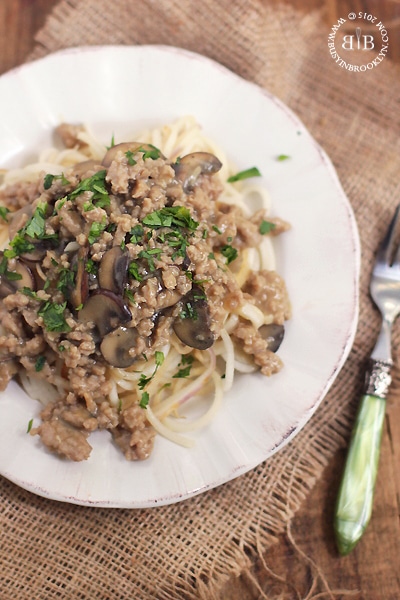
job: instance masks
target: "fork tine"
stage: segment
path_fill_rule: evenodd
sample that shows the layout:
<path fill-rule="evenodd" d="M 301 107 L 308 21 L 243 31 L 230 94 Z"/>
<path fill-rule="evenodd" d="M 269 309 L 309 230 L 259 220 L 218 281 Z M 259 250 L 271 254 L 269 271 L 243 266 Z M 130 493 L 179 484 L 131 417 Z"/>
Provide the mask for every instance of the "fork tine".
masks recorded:
<path fill-rule="evenodd" d="M 398 222 L 400 218 L 400 205 L 398 205 L 395 212 L 391 222 L 379 248 L 377 255 L 377 261 L 390 265 L 392 262 L 394 251 L 395 236 Z M 397 251 L 395 262 L 400 263 L 400 247 Z"/>

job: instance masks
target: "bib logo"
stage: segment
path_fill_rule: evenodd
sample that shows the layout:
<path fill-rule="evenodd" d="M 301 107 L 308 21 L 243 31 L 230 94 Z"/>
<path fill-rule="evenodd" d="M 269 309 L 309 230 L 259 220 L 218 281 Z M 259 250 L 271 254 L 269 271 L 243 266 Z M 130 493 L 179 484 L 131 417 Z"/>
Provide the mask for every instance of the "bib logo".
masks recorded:
<path fill-rule="evenodd" d="M 389 43 L 388 33 L 383 23 L 374 16 L 368 13 L 359 12 L 358 14 L 351 12 L 348 16 L 349 21 L 356 21 L 357 25 L 352 32 L 350 27 L 346 25 L 346 33 L 341 28 L 348 20 L 343 18 L 338 19 L 337 23 L 331 28 L 331 32 L 328 36 L 328 47 L 332 58 L 340 67 L 349 71 L 362 72 L 372 69 L 380 64 L 387 54 Z"/>

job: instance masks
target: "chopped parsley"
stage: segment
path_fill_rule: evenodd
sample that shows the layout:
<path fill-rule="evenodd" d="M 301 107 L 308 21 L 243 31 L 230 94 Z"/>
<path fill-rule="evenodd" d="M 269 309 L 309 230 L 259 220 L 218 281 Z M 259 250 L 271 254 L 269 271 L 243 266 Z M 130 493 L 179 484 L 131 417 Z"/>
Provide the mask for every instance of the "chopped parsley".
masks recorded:
<path fill-rule="evenodd" d="M 115 136 L 116 135 L 112 134 L 111 141 L 110 140 L 110 145 L 105 147 L 108 149 L 106 150 L 108 150 L 115 146 Z"/>
<path fill-rule="evenodd" d="M 140 403 L 139 401 L 139 406 L 144 409 L 146 409 L 149 403 L 149 395 L 146 391 L 142 393 Z"/>
<path fill-rule="evenodd" d="M 45 326 L 48 331 L 55 332 L 69 332 L 71 329 L 66 321 L 64 312 L 66 308 L 66 302 L 60 304 L 49 301 L 45 301 L 38 311 L 38 315 L 42 317 Z"/>
<path fill-rule="evenodd" d="M 0 207 L 0 218 L 2 218 L 6 223 L 8 220 L 7 216 L 10 211 L 7 207 L 1 206 Z"/>
<path fill-rule="evenodd" d="M 222 231 L 215 225 L 212 226 L 213 231 L 214 231 L 219 234 L 222 234 Z"/>
<path fill-rule="evenodd" d="M 23 287 L 21 292 L 31 298 L 42 302 L 42 304 L 38 310 L 38 315 L 42 317 L 45 326 L 48 331 L 55 332 L 68 332 L 72 330 L 66 321 L 65 316 L 66 302 L 60 304 L 52 302 L 49 300 L 42 300 L 38 295 L 38 294 L 27 287 Z"/>
<path fill-rule="evenodd" d="M 44 238 L 46 234 L 45 230 L 46 220 L 46 212 L 47 204 L 41 202 L 36 208 L 31 218 L 27 223 L 24 228 L 24 232 L 28 237 L 40 239 Z"/>
<path fill-rule="evenodd" d="M 182 357 L 181 361 L 178 366 L 178 367 L 182 367 L 177 371 L 177 373 L 173 375 L 173 378 L 186 378 L 190 376 L 191 369 L 194 361 L 194 357 L 191 355 L 182 355 Z"/>
<path fill-rule="evenodd" d="M 33 419 L 30 419 L 28 423 L 27 430 L 27 431 L 25 432 L 30 433 L 31 430 L 33 425 Z"/>
<path fill-rule="evenodd" d="M 89 231 L 88 240 L 89 244 L 91 245 L 99 238 L 101 234 L 105 229 L 107 225 L 107 222 L 105 217 L 101 222 L 94 222 L 92 223 Z"/>
<path fill-rule="evenodd" d="M 198 319 L 198 314 L 196 310 L 191 301 L 186 301 L 179 315 L 181 319 L 190 319 L 194 321 Z"/>
<path fill-rule="evenodd" d="M 125 155 L 127 158 L 128 165 L 133 166 L 138 162 L 133 158 L 134 154 L 131 150 L 127 150 L 129 151 L 125 152 Z"/>
<path fill-rule="evenodd" d="M 46 190 L 50 189 L 53 183 L 53 181 L 57 180 L 61 180 L 62 185 L 67 185 L 71 183 L 65 178 L 65 177 L 63 173 L 61 175 L 57 175 L 49 174 L 45 175 L 43 185 L 44 189 Z"/>
<path fill-rule="evenodd" d="M 276 226 L 274 223 L 263 220 L 260 224 L 259 228 L 259 232 L 263 235 L 270 233 Z"/>
<path fill-rule="evenodd" d="M 7 259 L 4 255 L 0 264 L 0 275 L 4 275 L 5 278 L 9 281 L 13 281 L 20 280 L 22 279 L 22 275 L 18 273 L 14 272 L 8 270 L 8 261 Z"/>
<path fill-rule="evenodd" d="M 227 264 L 229 264 L 237 258 L 238 254 L 238 253 L 237 249 L 228 244 L 222 246 L 220 250 L 222 254 L 227 260 Z"/>
<path fill-rule="evenodd" d="M 90 274 L 96 274 L 98 269 L 98 267 L 96 263 L 90 258 L 88 258 L 85 265 L 85 270 Z"/>
<path fill-rule="evenodd" d="M 139 270 L 138 264 L 134 261 L 132 261 L 129 265 L 128 269 L 128 273 L 130 274 L 132 278 L 138 281 L 142 281 L 143 279 L 144 278 L 140 275 Z"/>
<path fill-rule="evenodd" d="M 186 253 L 187 244 L 187 240 L 185 236 L 178 230 L 173 229 L 169 232 L 161 235 L 158 239 L 162 242 L 167 242 L 168 246 L 175 249 L 175 251 L 172 255 L 172 259 L 175 260 L 179 256 L 185 257 Z"/>
<path fill-rule="evenodd" d="M 63 268 L 59 271 L 59 275 L 56 287 L 60 291 L 61 291 L 65 297 L 68 293 L 74 286 L 75 275 L 73 270 L 69 268 Z"/>
<path fill-rule="evenodd" d="M 17 233 L 11 241 L 10 244 L 11 248 L 4 251 L 4 255 L 8 258 L 13 258 L 22 254 L 32 252 L 35 248 L 34 244 L 30 242 L 24 238 L 23 234 Z"/>
<path fill-rule="evenodd" d="M 43 368 L 45 364 L 46 360 L 44 356 L 42 354 L 40 357 L 39 355 L 35 363 L 35 370 L 36 372 L 40 372 Z"/>
<path fill-rule="evenodd" d="M 161 151 L 155 146 L 151 144 L 147 144 L 148 147 L 146 148 L 142 146 L 134 150 L 135 153 L 139 152 L 143 153 L 143 160 L 149 158 L 154 160 L 161 157 Z"/>
<path fill-rule="evenodd" d="M 286 160 L 290 159 L 290 156 L 285 154 L 281 154 L 276 157 L 276 159 L 277 161 L 282 162 Z"/>
<path fill-rule="evenodd" d="M 21 228 L 10 242 L 10 246 L 11 248 L 4 251 L 4 255 L 8 258 L 13 258 L 22 254 L 31 252 L 35 249 L 35 245 L 30 241 L 34 239 L 45 240 L 52 240 L 56 241 L 58 238 L 57 234 L 46 234 L 46 215 L 47 203 L 40 203 L 36 208 L 32 216 L 22 229 Z"/>
<path fill-rule="evenodd" d="M 134 244 L 135 244 L 139 243 L 142 239 L 144 234 L 144 230 L 142 226 L 138 224 L 131 228 L 130 233 L 130 242 Z"/>
<path fill-rule="evenodd" d="M 162 253 L 162 249 L 160 248 L 154 248 L 147 250 L 143 250 L 139 252 L 138 257 L 146 260 L 150 271 L 155 271 L 156 269 L 154 258 L 158 256 Z"/>
<path fill-rule="evenodd" d="M 164 353 L 160 351 L 155 351 L 155 367 L 152 374 L 149 376 L 147 376 L 142 373 L 139 379 L 138 384 L 139 389 L 143 390 L 154 377 L 159 367 L 163 364 L 164 360 Z M 149 401 L 149 395 L 147 391 L 143 391 L 139 404 L 141 408 L 147 408 Z"/>
<path fill-rule="evenodd" d="M 185 206 L 173 206 L 171 207 L 166 207 L 148 214 L 143 220 L 143 223 L 149 227 L 155 228 L 166 227 L 170 227 L 187 228 L 192 231 L 196 230 L 199 224 L 191 217 L 190 212 Z"/>
<path fill-rule="evenodd" d="M 107 172 L 105 169 L 95 173 L 94 175 L 88 178 L 83 179 L 73 191 L 67 195 L 68 200 L 74 200 L 78 196 L 84 192 L 93 192 L 92 202 L 98 201 L 105 196 L 109 197 L 108 196 L 107 187 L 106 189 L 105 180 Z"/>
<path fill-rule="evenodd" d="M 262 175 L 257 167 L 253 167 L 239 172 L 229 177 L 227 180 L 228 183 L 232 183 L 243 180 L 253 177 L 257 177 Z"/>
<path fill-rule="evenodd" d="M 129 289 L 125 288 L 124 293 L 124 294 L 132 304 L 136 304 L 136 300 L 135 300 L 133 292 Z"/>

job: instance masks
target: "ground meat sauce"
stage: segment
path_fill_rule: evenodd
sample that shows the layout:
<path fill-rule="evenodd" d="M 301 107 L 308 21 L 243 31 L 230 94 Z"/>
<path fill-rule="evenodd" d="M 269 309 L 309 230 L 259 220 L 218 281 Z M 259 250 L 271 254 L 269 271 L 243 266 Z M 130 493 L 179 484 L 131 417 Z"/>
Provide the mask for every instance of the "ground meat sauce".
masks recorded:
<path fill-rule="evenodd" d="M 59 398 L 47 404 L 41 414 L 42 423 L 30 432 L 40 436 L 44 445 L 59 455 L 75 461 L 87 459 L 91 450 L 87 437 L 97 429 L 110 430 L 116 445 L 128 460 L 146 459 L 152 451 L 155 433 L 146 418 L 146 410 L 137 403 L 121 407 L 109 403 L 110 384 L 107 373 L 110 366 L 125 368 L 134 364 L 138 357 L 152 356 L 175 335 L 184 344 L 200 350 L 208 348 L 218 337 L 228 310 L 249 301 L 270 315 L 271 322 L 281 325 L 291 314 L 284 282 L 274 271 L 253 274 L 241 290 L 227 265 L 241 248 L 258 245 L 261 239 L 260 226 L 263 212 L 247 219 L 239 209 L 219 202 L 222 186 L 216 174 L 221 166 L 217 158 L 207 153 L 194 153 L 172 163 L 153 146 L 133 143 L 113 146 L 100 162 L 88 161 L 66 170 L 62 175 L 42 174 L 37 182 L 15 184 L 1 189 L 0 202 L 11 211 L 6 215 L 12 240 L 0 257 L 1 334 L 0 339 L 0 388 L 5 389 L 9 381 L 23 368 L 29 377 L 44 380 L 59 390 Z M 268 340 L 248 321 L 240 317 L 232 335 L 267 376 L 281 369 L 280 359 L 268 348 Z M 60 130 L 68 147 L 73 147 L 77 132 L 68 128 Z M 272 229 L 279 233 L 288 227 L 283 221 L 270 219 Z"/>

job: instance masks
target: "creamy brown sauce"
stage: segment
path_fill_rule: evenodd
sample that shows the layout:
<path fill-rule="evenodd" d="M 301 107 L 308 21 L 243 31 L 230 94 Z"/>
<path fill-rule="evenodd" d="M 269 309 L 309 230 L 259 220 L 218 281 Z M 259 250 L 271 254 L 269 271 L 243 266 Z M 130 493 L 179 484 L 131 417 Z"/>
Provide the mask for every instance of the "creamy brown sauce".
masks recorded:
<path fill-rule="evenodd" d="M 150 358 L 174 337 L 187 347 L 203 351 L 212 346 L 218 338 L 228 312 L 248 301 L 271 316 L 272 322 L 281 326 L 290 315 L 290 307 L 284 282 L 277 273 L 264 271 L 250 275 L 241 289 L 228 265 L 245 248 L 258 245 L 261 241 L 260 224 L 265 215 L 261 212 L 248 220 L 239 209 L 220 203 L 221 184 L 217 174 L 220 166 L 218 159 L 206 153 L 190 154 L 174 164 L 153 147 L 132 143 L 113 147 L 100 162 L 90 161 L 68 170 L 61 176 L 41 175 L 37 183 L 16 184 L 0 191 L 0 203 L 10 209 L 7 225 L 14 236 L 8 249 L 1 256 L 0 292 L 1 296 L 0 385 L 3 390 L 22 367 L 31 377 L 44 380 L 59 389 L 59 398 L 42 410 L 42 424 L 32 430 L 49 449 L 70 460 L 85 460 L 90 454 L 89 433 L 97 429 L 107 429 L 128 460 L 144 459 L 151 453 L 155 434 L 137 400 L 121 406 L 112 406 L 109 401 L 109 367 L 130 368 L 144 356 Z M 231 335 L 267 376 L 281 369 L 281 361 L 269 347 L 269 341 L 250 322 L 240 318 Z M 274 234 L 281 233 L 288 225 L 276 219 Z M 66 142 L 73 145 L 74 131 L 65 130 Z"/>

